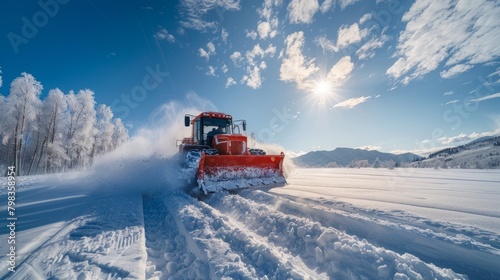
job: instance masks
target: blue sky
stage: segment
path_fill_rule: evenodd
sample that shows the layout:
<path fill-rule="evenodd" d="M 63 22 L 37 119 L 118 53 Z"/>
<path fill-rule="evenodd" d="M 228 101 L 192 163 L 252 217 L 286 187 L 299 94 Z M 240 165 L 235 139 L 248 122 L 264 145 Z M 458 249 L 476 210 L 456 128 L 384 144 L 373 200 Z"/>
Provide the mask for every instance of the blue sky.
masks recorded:
<path fill-rule="evenodd" d="M 1 82 L 0 93 L 8 95 L 10 82 L 22 72 L 28 72 L 44 85 L 44 94 L 56 86 L 65 92 L 88 88 L 94 90 L 96 102 L 111 105 L 116 117 L 122 118 L 133 134 L 136 129 L 153 122 L 152 117 L 161 104 L 175 101 L 187 106 L 193 95 L 238 119 L 246 119 L 249 131 L 262 141 L 276 143 L 295 153 L 317 150 L 332 150 L 337 147 L 360 147 L 390 152 L 410 151 L 422 154 L 438 148 L 458 145 L 483 136 L 500 134 L 500 4 L 496 1 L 383 1 L 330 0 L 254 1 L 217 0 L 144 1 L 39 0 L 1 2 L 0 49 Z"/>

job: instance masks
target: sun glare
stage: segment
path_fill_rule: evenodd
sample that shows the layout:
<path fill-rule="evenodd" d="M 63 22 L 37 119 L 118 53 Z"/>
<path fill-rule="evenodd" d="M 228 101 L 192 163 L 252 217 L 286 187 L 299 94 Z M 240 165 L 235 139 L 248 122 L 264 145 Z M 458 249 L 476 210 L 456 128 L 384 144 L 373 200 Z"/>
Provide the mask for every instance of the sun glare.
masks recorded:
<path fill-rule="evenodd" d="M 324 80 L 322 80 L 317 82 L 313 90 L 313 93 L 318 96 L 325 96 L 330 95 L 332 90 L 332 86 L 329 81 Z"/>

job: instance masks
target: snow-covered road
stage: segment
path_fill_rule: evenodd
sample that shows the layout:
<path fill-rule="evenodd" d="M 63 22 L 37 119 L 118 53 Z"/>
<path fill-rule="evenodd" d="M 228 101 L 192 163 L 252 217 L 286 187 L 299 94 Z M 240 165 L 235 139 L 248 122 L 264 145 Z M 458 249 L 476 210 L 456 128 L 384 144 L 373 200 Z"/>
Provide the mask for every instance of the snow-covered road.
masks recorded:
<path fill-rule="evenodd" d="M 287 187 L 242 191 L 238 194 L 218 193 L 200 201 L 182 191 L 177 170 L 164 168 L 155 161 L 137 162 L 117 179 L 115 170 L 61 176 L 38 176 L 21 178 L 17 190 L 16 273 L 8 272 L 8 232 L 5 226 L 0 227 L 0 278 L 31 279 L 217 279 L 376 279 L 500 279 L 500 209 L 500 175 L 499 171 L 412 169 L 299 169 L 289 178 Z M 3 181 L 0 201 L 5 202 L 0 208 L 2 217 L 6 217 L 6 188 Z M 135 172 L 145 175 L 137 181 Z"/>

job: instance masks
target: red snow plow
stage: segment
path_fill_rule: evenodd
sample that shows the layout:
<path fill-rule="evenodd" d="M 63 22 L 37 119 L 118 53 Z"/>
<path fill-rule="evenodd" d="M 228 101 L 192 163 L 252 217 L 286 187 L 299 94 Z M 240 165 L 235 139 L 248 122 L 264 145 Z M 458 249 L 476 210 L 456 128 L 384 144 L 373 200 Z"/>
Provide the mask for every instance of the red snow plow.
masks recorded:
<path fill-rule="evenodd" d="M 231 115 L 217 112 L 204 112 L 197 116 L 185 115 L 185 126 L 192 126 L 192 136 L 183 139 L 178 151 L 186 155 L 186 165 L 196 169 L 196 177 L 199 187 L 204 193 L 255 187 L 285 185 L 286 181 L 283 174 L 283 164 L 284 154 L 274 155 L 267 155 L 262 149 L 248 149 L 247 144 L 247 137 L 239 133 L 246 130 L 246 120 L 233 121 Z"/>

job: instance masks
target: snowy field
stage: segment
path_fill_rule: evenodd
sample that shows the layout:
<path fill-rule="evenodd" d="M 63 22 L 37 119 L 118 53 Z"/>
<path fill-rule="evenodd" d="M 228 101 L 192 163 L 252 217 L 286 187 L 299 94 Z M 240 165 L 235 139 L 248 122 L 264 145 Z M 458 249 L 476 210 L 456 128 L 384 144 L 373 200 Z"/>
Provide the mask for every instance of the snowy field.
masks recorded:
<path fill-rule="evenodd" d="M 500 170 L 370 169 L 297 169 L 289 178 L 287 187 L 242 191 L 238 194 L 219 193 L 200 201 L 186 194 L 179 170 L 171 160 L 149 159 L 127 163 L 103 164 L 90 172 L 17 178 L 15 243 L 16 249 L 16 273 L 8 272 L 8 243 L 6 178 L 1 178 L 0 209 L 4 225 L 0 227 L 0 278 L 23 279 L 235 279 L 500 279 Z"/>

